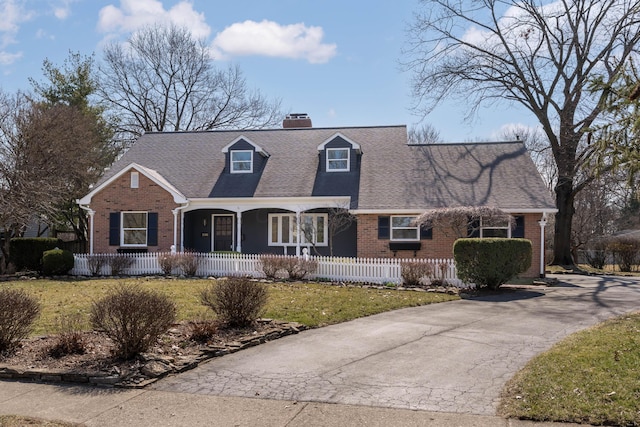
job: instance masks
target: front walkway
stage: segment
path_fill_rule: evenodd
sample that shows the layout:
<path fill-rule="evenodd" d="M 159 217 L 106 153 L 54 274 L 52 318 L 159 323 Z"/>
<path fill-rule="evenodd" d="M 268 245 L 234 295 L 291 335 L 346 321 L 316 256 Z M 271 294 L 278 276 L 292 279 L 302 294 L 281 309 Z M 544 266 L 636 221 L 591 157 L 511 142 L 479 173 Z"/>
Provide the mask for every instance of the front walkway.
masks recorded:
<path fill-rule="evenodd" d="M 154 390 L 204 395 L 235 396 L 292 401 L 308 401 L 494 416 L 500 393 L 505 383 L 529 360 L 569 334 L 620 314 L 640 309 L 640 280 L 636 278 L 557 276 L 563 283 L 555 287 L 541 287 L 479 299 L 458 301 L 399 310 L 305 332 L 208 362 L 191 371 L 162 380 L 153 386 Z"/>

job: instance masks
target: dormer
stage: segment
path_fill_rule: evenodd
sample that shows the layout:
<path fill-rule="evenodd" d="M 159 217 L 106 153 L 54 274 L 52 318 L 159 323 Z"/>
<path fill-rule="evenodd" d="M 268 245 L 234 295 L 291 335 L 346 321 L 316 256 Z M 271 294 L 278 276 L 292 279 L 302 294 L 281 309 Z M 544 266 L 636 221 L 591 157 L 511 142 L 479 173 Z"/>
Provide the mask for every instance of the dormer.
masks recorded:
<path fill-rule="evenodd" d="M 227 169 L 231 174 L 253 174 L 256 170 L 260 170 L 263 165 L 265 160 L 269 157 L 269 154 L 259 146 L 244 136 L 240 136 L 225 146 L 221 151 L 225 154 Z M 256 154 L 260 156 L 257 158 Z"/>
<path fill-rule="evenodd" d="M 362 154 L 360 145 L 340 133 L 336 133 L 317 147 L 320 154 L 321 171 L 332 173 L 349 172 L 355 169 L 359 163 L 358 154 Z"/>

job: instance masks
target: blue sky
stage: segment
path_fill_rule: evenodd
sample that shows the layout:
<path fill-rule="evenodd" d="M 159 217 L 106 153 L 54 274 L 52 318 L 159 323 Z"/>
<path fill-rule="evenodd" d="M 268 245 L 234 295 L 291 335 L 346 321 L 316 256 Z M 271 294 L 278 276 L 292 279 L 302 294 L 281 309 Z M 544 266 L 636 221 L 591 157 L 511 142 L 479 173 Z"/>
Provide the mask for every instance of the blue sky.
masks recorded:
<path fill-rule="evenodd" d="M 29 77 L 42 80 L 41 67 L 45 58 L 61 66 L 69 51 L 95 55 L 100 62 L 102 46 L 109 40 L 125 40 L 131 32 L 145 25 L 158 22 L 170 22 L 188 26 L 196 36 L 207 37 L 219 65 L 239 64 L 250 86 L 259 89 L 267 96 L 281 98 L 283 107 L 287 112 L 307 112 L 316 127 L 405 124 L 409 126 L 420 125 L 420 118 L 411 113 L 410 74 L 401 70 L 402 49 L 406 44 L 406 29 L 419 0 L 377 0 L 363 1 L 327 0 L 243 0 L 232 2 L 202 0 L 0 0 L 0 88 L 7 92 L 30 89 Z M 439 130 L 443 141 L 496 140 L 504 127 L 516 124 L 532 126 L 536 123 L 525 110 L 506 106 L 482 110 L 473 123 L 463 123 L 464 105 L 445 103 L 424 120 Z"/>

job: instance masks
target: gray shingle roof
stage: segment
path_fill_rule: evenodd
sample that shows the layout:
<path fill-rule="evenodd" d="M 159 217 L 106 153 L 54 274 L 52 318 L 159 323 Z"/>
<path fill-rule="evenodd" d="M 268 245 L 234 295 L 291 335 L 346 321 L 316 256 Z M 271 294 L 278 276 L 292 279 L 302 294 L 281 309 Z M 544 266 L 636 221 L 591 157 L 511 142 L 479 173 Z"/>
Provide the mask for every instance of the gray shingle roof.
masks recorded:
<path fill-rule="evenodd" d="M 419 211 L 437 207 L 479 205 L 513 210 L 522 209 L 554 209 L 554 204 L 522 142 L 415 145 L 407 145 L 406 126 L 382 126 L 376 127 L 320 128 L 163 133 L 148 133 L 142 136 L 125 155 L 114 164 L 101 180 L 103 182 L 131 163 L 136 163 L 156 171 L 188 198 L 207 198 L 225 166 L 223 148 L 241 135 L 263 148 L 270 155 L 259 183 L 253 197 L 300 197 L 311 196 L 318 164 L 318 145 L 338 133 L 361 145 L 362 153 L 358 210 L 395 209 L 415 209 Z"/>

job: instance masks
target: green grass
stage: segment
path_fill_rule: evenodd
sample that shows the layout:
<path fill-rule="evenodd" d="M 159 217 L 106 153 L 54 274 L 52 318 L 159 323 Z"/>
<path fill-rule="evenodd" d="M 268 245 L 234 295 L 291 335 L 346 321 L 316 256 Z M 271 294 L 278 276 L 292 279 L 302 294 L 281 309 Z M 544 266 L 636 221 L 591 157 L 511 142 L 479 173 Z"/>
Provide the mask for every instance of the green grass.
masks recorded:
<path fill-rule="evenodd" d="M 342 287 L 313 283 L 268 283 L 269 297 L 265 317 L 296 322 L 312 327 L 336 323 L 395 309 L 459 299 L 457 296 L 433 293 Z M 207 308 L 201 305 L 199 301 L 200 291 L 212 283 L 212 280 L 202 279 L 187 280 L 154 278 L 133 278 L 135 279 L 63 280 L 22 280 L 7 282 L 0 282 L 0 287 L 22 288 L 39 299 L 42 305 L 42 312 L 34 327 L 33 335 L 42 335 L 56 333 L 56 325 L 61 315 L 80 313 L 88 318 L 92 302 L 101 298 L 112 288 L 121 283 L 134 282 L 147 289 L 152 289 L 165 293 L 176 303 L 178 320 L 194 320 L 211 315 Z"/>
<path fill-rule="evenodd" d="M 640 312 L 608 321 L 590 329 L 574 334 L 528 363 L 505 387 L 498 412 L 503 416 L 544 421 L 551 421 L 615 425 L 640 425 Z"/>

